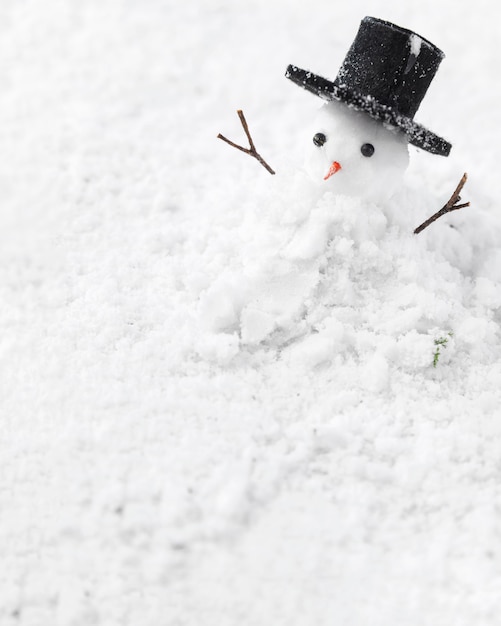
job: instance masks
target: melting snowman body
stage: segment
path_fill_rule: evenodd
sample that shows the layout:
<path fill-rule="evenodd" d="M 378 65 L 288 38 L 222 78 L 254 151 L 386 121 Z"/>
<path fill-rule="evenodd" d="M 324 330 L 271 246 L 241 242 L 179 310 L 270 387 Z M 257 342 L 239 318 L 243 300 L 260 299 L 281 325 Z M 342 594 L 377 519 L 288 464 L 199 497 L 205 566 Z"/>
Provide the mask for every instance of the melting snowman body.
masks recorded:
<path fill-rule="evenodd" d="M 337 194 L 363 198 L 375 202 L 387 201 L 401 183 L 409 162 L 408 142 L 403 132 L 373 119 L 365 113 L 355 110 L 340 102 L 333 101 L 323 105 L 311 129 L 311 146 L 307 154 L 305 166 L 308 173 L 312 178 L 327 189 Z"/>

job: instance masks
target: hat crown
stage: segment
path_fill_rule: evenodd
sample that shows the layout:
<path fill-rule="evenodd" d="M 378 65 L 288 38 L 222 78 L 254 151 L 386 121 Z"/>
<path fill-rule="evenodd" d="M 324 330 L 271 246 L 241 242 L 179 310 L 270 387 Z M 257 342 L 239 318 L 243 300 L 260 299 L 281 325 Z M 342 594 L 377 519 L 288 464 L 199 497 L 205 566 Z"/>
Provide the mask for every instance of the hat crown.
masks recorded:
<path fill-rule="evenodd" d="M 289 65 L 285 76 L 303 88 L 328 101 L 340 101 L 357 110 L 365 112 L 371 117 L 404 132 L 410 143 L 431 153 L 448 156 L 452 147 L 449 142 L 416 123 L 413 119 L 444 56 L 441 50 L 424 38 L 409 30 L 383 20 L 366 16 L 361 23 L 356 37 L 346 56 L 335 80 L 331 81 L 294 65 Z"/>
<path fill-rule="evenodd" d="M 417 111 L 444 56 L 443 52 L 429 41 L 413 32 L 381 19 L 366 16 L 361 23 L 356 37 L 349 50 L 334 82 L 335 85 L 345 87 L 364 96 L 372 98 L 381 104 L 385 105 L 412 119 Z"/>

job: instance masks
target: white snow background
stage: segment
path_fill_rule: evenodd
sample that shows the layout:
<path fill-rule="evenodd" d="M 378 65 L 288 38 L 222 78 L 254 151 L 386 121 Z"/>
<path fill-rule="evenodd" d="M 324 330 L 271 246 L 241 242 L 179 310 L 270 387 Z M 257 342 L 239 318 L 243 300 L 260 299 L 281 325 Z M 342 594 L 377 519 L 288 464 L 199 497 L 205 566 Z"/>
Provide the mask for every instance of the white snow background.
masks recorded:
<path fill-rule="evenodd" d="M 499 158 L 499 7 L 494 0 L 361 1 L 219 0 L 176 2 L 169 0 L 2 0 L 0 7 L 0 291 L 0 428 L 0 623 L 4 626 L 398 626 L 491 626 L 498 625 L 501 605 L 501 396 Z M 448 160 L 411 148 L 411 164 L 402 189 L 383 207 L 318 192 L 302 175 L 303 152 L 312 138 L 309 126 L 321 102 L 283 77 L 289 62 L 333 79 L 365 14 L 387 19 L 422 34 L 447 53 L 415 119 L 454 144 Z M 235 109 L 244 109 L 258 150 L 278 172 L 273 178 L 254 160 L 215 139 L 218 132 L 245 144 Z M 446 216 L 417 237 L 411 230 L 445 203 L 465 170 L 470 176 L 462 195 L 472 206 Z"/>

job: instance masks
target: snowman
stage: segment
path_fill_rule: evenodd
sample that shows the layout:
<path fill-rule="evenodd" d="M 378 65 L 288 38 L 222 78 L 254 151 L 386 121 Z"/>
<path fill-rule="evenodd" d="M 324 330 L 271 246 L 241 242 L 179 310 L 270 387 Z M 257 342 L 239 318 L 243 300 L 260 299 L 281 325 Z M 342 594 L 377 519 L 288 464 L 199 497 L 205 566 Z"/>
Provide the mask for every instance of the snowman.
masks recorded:
<path fill-rule="evenodd" d="M 326 101 L 312 127 L 310 148 L 306 160 L 306 169 L 313 179 L 327 186 L 336 194 L 366 198 L 376 202 L 390 198 L 409 163 L 408 143 L 434 154 L 448 156 L 452 145 L 414 121 L 414 117 L 444 55 L 437 47 L 416 33 L 386 21 L 372 17 L 365 17 L 336 77 L 333 82 L 290 64 L 285 75 L 295 83 Z"/>
<path fill-rule="evenodd" d="M 395 212 L 396 204 L 388 201 L 401 182 L 409 161 L 408 143 L 433 154 L 448 156 L 452 145 L 413 120 L 444 55 L 438 48 L 414 32 L 373 17 L 365 17 L 335 80 L 331 81 L 292 65 L 287 68 L 286 77 L 326 101 L 311 128 L 305 169 L 321 192 L 317 194 L 301 172 L 278 187 L 277 202 L 258 203 L 248 215 L 244 232 L 251 233 L 249 242 L 239 242 L 241 262 L 235 270 L 227 268 L 201 298 L 201 315 L 212 332 L 223 332 L 249 346 L 270 341 L 280 347 L 306 341 L 314 327 L 312 342 L 324 340 L 316 333 L 323 325 L 336 335 L 336 345 L 342 342 L 336 331 L 347 323 L 342 311 L 348 311 L 349 321 L 366 308 L 369 316 L 373 301 L 394 283 L 388 277 L 398 275 L 397 248 L 400 254 L 403 239 L 397 234 L 406 232 L 411 215 L 395 218 L 404 220 L 403 227 L 395 232 L 388 228 L 388 216 Z M 255 148 L 243 112 L 239 111 L 240 120 L 249 141 L 249 148 L 244 148 L 219 135 L 224 141 L 255 158 L 273 175 L 272 170 Z M 414 255 L 423 255 L 421 262 L 432 262 L 421 248 L 413 249 L 409 263 L 413 267 Z M 459 186 L 447 207 L 447 211 L 459 208 Z M 394 301 L 391 293 L 378 304 L 379 309 Z M 443 208 L 426 223 L 443 214 Z"/>

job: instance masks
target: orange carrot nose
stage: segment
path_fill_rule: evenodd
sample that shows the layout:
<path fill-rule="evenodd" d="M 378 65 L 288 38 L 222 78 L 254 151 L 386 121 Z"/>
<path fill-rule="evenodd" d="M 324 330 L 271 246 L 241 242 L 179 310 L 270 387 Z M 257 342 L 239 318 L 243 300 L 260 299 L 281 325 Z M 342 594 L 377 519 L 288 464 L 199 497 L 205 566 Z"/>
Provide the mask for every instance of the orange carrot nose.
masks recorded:
<path fill-rule="evenodd" d="M 330 167 L 328 172 L 324 178 L 324 180 L 326 180 L 341 169 L 341 165 L 336 161 L 334 161 Z"/>

